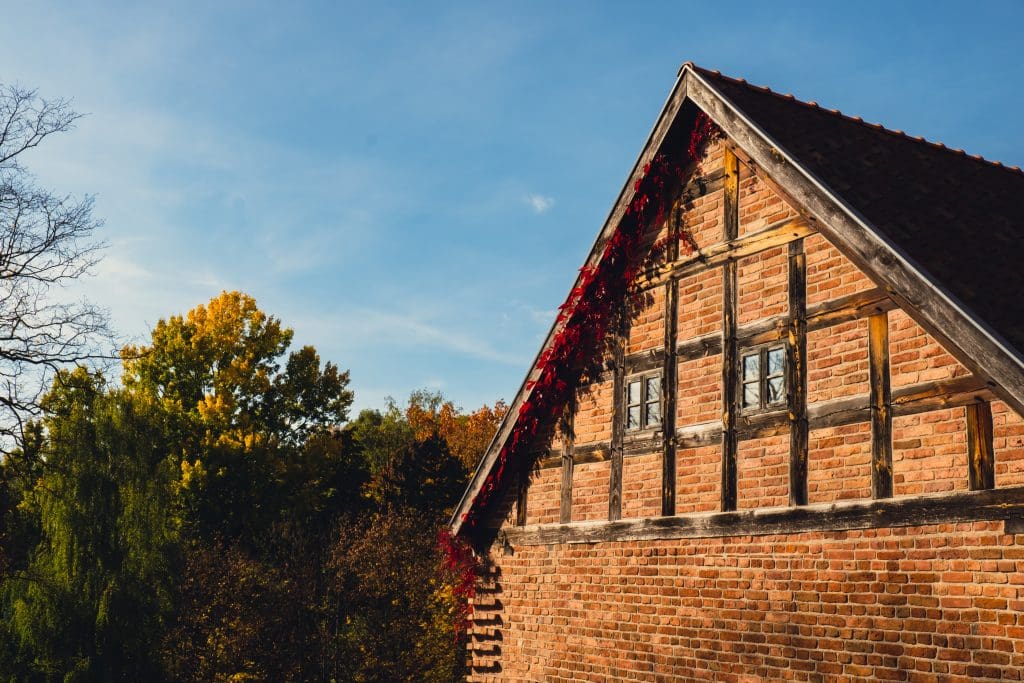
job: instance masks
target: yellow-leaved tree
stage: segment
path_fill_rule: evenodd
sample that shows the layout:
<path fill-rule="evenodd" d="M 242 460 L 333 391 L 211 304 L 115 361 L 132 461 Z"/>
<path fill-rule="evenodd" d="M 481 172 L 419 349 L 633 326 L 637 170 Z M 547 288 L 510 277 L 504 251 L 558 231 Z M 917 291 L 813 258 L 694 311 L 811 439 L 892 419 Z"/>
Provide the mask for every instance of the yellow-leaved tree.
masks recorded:
<path fill-rule="evenodd" d="M 268 522 L 287 501 L 282 485 L 296 479 L 289 470 L 307 465 L 301 456 L 310 439 L 345 422 L 352 399 L 347 374 L 331 363 L 322 364 L 316 350 L 309 346 L 287 353 L 294 333 L 276 318 L 261 311 L 252 297 L 236 291 L 224 293 L 184 314 L 160 320 L 153 331 L 150 344 L 123 348 L 123 381 L 128 391 L 150 395 L 161 402 L 169 419 L 170 447 L 181 468 L 180 489 L 185 524 L 194 525 L 198 532 L 212 532 L 233 536 L 252 531 Z"/>

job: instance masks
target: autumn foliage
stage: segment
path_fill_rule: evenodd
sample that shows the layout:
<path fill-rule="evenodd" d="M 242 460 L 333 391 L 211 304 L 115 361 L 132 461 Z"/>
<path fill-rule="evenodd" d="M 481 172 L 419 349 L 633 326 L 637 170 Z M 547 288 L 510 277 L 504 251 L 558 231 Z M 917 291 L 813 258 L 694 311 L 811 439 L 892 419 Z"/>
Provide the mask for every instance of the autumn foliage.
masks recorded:
<path fill-rule="evenodd" d="M 9 681 L 453 681 L 464 673 L 455 619 L 467 586 L 456 581 L 435 541 L 506 408 L 500 403 L 466 413 L 439 394 L 416 391 L 405 405 L 392 404 L 351 417 L 348 375 L 307 347 L 291 350 L 293 332 L 242 293 L 227 292 L 185 314 L 159 321 L 148 344 L 125 347 L 120 382 L 83 369 L 60 373 L 44 403 L 44 418 L 29 428 L 22 452 L 0 463 L 0 558 L 0 670 Z"/>

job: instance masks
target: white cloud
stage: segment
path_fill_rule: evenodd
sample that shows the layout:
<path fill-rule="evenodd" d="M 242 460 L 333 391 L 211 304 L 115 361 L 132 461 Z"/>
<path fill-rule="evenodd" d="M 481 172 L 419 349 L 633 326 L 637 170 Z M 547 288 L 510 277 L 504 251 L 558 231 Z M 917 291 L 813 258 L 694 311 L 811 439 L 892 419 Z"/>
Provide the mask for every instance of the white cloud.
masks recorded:
<path fill-rule="evenodd" d="M 548 211 L 554 206 L 555 202 L 554 198 L 538 194 L 530 194 L 525 199 L 526 203 L 532 208 L 535 213 L 542 214 Z"/>

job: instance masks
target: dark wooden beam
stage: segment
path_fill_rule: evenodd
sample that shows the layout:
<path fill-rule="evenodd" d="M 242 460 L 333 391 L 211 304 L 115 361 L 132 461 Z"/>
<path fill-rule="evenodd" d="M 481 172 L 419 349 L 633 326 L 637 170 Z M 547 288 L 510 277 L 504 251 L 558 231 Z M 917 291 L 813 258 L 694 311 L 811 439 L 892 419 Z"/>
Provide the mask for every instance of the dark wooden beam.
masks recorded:
<path fill-rule="evenodd" d="M 807 484 L 809 445 L 809 430 L 807 412 L 807 346 L 806 293 L 806 259 L 803 240 L 797 240 L 789 244 L 789 308 L 790 326 L 787 347 L 787 393 L 790 440 L 789 500 L 791 505 L 806 505 L 808 501 L 808 488 Z"/>
<path fill-rule="evenodd" d="M 869 317 L 869 368 L 872 460 L 872 494 L 874 498 L 887 498 L 893 496 L 892 447 L 892 400 L 890 386 L 888 329 L 888 314 L 882 313 Z"/>
<path fill-rule="evenodd" d="M 676 507 L 676 449 L 674 436 L 676 419 L 677 365 L 677 357 L 675 353 L 663 353 L 662 392 L 662 423 L 663 433 L 667 436 L 663 438 L 662 459 L 662 498 L 661 515 L 674 516 Z M 664 349 L 676 349 L 678 314 L 678 281 L 672 280 L 665 284 L 665 312 Z M 678 239 L 673 235 L 670 243 L 678 246 Z"/>
<path fill-rule="evenodd" d="M 684 361 L 689 360 L 693 360 L 719 354 L 722 352 L 722 340 L 720 331 L 709 335 L 679 343 L 676 348 L 676 354 L 679 359 Z"/>
<path fill-rule="evenodd" d="M 886 290 L 876 287 L 852 294 L 818 303 L 807 307 L 808 330 L 818 330 L 850 321 L 862 319 L 874 314 L 886 312 L 896 309 L 897 305 Z"/>
<path fill-rule="evenodd" d="M 517 484 L 516 513 L 515 524 L 518 526 L 524 526 L 527 522 L 527 515 L 528 495 L 530 475 L 529 469 L 523 467 L 520 472 Z"/>
<path fill-rule="evenodd" d="M 707 513 L 614 522 L 584 522 L 567 525 L 550 524 L 508 529 L 507 541 L 514 546 L 657 540 L 783 534 L 960 523 L 991 520 L 1007 520 L 1008 529 L 1011 521 L 1024 520 L 1024 486 L 957 493 L 846 502 L 757 510 Z"/>
<path fill-rule="evenodd" d="M 995 487 L 994 466 L 993 425 L 990 402 L 984 401 L 970 404 L 966 406 L 966 417 L 969 463 L 969 490 L 978 490 L 991 489 Z"/>
<path fill-rule="evenodd" d="M 737 332 L 738 283 L 737 278 L 737 265 L 735 260 L 727 260 L 723 266 L 722 393 L 722 424 L 721 507 L 723 511 L 735 510 L 737 505 L 737 482 L 738 478 L 736 421 L 739 407 L 737 379 L 738 365 Z M 725 183 L 723 199 L 724 209 L 724 238 L 727 242 L 736 239 L 738 234 L 738 213 L 739 167 L 734 153 L 727 147 L 724 152 Z"/>
<path fill-rule="evenodd" d="M 724 189 L 723 199 L 724 209 L 724 231 L 723 238 L 725 244 L 729 244 L 737 240 L 739 233 L 739 180 L 740 173 L 739 162 L 733 149 L 726 144 L 723 157 Z"/>
<path fill-rule="evenodd" d="M 846 322 L 865 318 L 875 314 L 892 310 L 897 307 L 894 301 L 882 290 L 875 288 L 869 290 L 809 306 L 806 312 L 806 331 L 813 331 Z M 788 336 L 792 324 L 788 314 L 768 318 L 739 327 L 737 335 L 741 346 L 754 346 L 779 340 Z"/>
<path fill-rule="evenodd" d="M 562 432 L 561 476 L 560 497 L 560 513 L 559 518 L 562 523 L 567 523 L 571 521 L 572 490 L 574 469 L 574 420 L 576 404 L 575 390 L 567 403 L 561 424 Z"/>
<path fill-rule="evenodd" d="M 664 349 L 655 349 L 648 351 L 644 351 L 626 355 L 624 360 L 625 364 L 625 373 L 628 375 L 636 373 L 644 373 L 662 369 L 664 364 Z"/>
<path fill-rule="evenodd" d="M 625 426 L 625 346 L 628 335 L 628 324 L 627 315 L 623 313 L 621 327 L 614 339 L 613 417 L 610 470 L 609 476 L 608 519 L 613 521 L 620 519 L 622 503 L 623 441 Z"/>
<path fill-rule="evenodd" d="M 676 504 L 676 467 L 677 463 L 675 435 L 676 413 L 676 398 L 678 383 L 676 347 L 678 334 L 678 280 L 670 280 L 665 287 L 665 324 L 664 333 L 662 387 L 663 398 L 662 407 L 662 431 L 663 435 L 662 458 L 662 515 L 670 516 L 675 514 Z M 682 219 L 680 213 L 682 207 L 676 206 L 670 223 L 669 260 L 676 261 L 679 257 L 679 242 Z"/>

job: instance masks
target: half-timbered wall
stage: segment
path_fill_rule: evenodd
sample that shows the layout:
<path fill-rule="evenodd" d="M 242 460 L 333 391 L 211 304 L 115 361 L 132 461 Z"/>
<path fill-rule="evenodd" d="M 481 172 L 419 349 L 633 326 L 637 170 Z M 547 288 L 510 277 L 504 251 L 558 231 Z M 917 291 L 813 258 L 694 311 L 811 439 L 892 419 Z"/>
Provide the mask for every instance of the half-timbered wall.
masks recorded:
<path fill-rule="evenodd" d="M 538 458 L 525 495 L 501 526 L 473 635 L 474 680 L 748 680 L 779 678 L 830 680 L 835 676 L 931 680 L 947 675 L 997 678 L 1024 665 L 1024 580 L 1018 572 L 1020 536 L 1006 535 L 989 499 L 967 493 L 1024 485 L 1024 423 L 849 260 L 723 143 L 715 143 L 703 161 L 701 182 L 688 185 L 675 211 L 647 240 L 670 245 L 640 280 L 627 325 L 593 382 L 579 388 L 563 424 Z M 784 349 L 787 392 L 780 404 L 742 409 L 742 358 L 754 349 Z M 626 388 L 631 378 L 662 377 L 662 424 L 654 429 L 625 429 Z"/>

